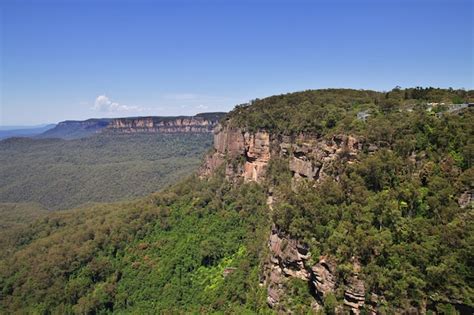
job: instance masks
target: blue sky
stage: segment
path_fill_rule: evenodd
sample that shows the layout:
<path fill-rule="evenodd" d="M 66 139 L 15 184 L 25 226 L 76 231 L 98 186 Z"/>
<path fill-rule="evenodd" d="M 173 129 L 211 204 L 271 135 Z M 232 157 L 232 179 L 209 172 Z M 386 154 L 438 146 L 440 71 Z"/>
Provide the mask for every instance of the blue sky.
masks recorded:
<path fill-rule="evenodd" d="M 67 119 L 145 115 L 184 115 L 207 111 L 229 111 L 234 105 L 256 98 L 293 91 L 333 87 L 343 87 L 388 90 L 398 85 L 403 87 L 422 86 L 473 88 L 473 0 L 301 1 L 200 1 L 144 1 L 80 0 L 48 1 L 2 0 L 0 6 L 1 72 L 0 125 L 23 125 L 56 122 Z"/>

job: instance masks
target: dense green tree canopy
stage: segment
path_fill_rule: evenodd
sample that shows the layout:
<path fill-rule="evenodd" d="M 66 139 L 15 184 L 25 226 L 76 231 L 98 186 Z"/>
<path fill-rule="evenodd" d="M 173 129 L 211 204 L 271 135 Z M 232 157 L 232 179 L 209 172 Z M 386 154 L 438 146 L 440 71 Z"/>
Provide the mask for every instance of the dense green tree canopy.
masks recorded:
<path fill-rule="evenodd" d="M 99 134 L 94 136 L 75 140 L 12 138 L 0 141 L 0 202 L 36 202 L 49 209 L 66 209 L 78 206 L 87 202 L 109 202 L 134 198 L 146 195 L 159 190 L 187 175 L 198 167 L 203 155 L 212 146 L 212 134 Z"/>

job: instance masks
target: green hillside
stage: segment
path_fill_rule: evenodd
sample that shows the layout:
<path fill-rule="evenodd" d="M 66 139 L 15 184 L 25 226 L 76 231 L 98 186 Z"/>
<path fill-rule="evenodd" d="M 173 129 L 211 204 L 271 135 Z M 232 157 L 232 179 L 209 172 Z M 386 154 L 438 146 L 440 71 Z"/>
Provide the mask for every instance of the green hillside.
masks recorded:
<path fill-rule="evenodd" d="M 355 271 L 365 287 L 363 313 L 369 312 L 368 306 L 376 295 L 375 306 L 379 314 L 422 313 L 456 314 L 461 310 L 472 312 L 474 305 L 474 222 L 472 203 L 463 204 L 458 201 L 461 194 L 474 191 L 474 111 L 471 107 L 452 112 L 445 105 L 455 101 L 471 101 L 473 92 L 419 88 L 382 93 L 373 91 L 335 90 L 306 91 L 271 97 L 238 107 L 230 113 L 226 123 L 252 132 L 263 129 L 271 132 L 275 139 L 305 132 L 322 140 L 341 133 L 363 138 L 377 149 L 362 148 L 356 159 L 348 163 L 347 152 L 338 152 L 338 160 L 328 172 L 331 176 L 316 183 L 308 180 L 294 181 L 285 156 L 272 155 L 263 183 L 244 183 L 238 178 L 226 178 L 226 170 L 222 166 L 210 178 L 201 179 L 194 175 L 161 192 L 134 201 L 88 206 L 77 209 L 51 213 L 8 235 L 6 248 L 11 254 L 0 259 L 0 313 L 77 314 L 152 314 L 199 313 L 250 314 L 259 313 L 331 314 L 347 311 L 344 293 Z M 284 251 L 298 242 L 311 254 L 306 263 L 311 267 L 322 257 L 330 257 L 336 266 L 334 273 L 335 289 L 325 296 L 316 295 L 313 283 L 292 276 L 280 287 L 285 293 L 277 309 L 268 307 L 265 269 L 269 262 L 269 234 L 276 228 L 284 238 L 280 250 Z M 291 265 L 291 257 L 281 257 L 294 272 L 303 266 Z M 357 119 L 357 113 L 370 109 L 370 116 L 365 120 Z M 117 155 L 105 153 L 104 161 L 114 161 Z M 243 162 L 240 155 L 235 161 L 229 160 L 233 167 Z M 274 202 L 271 210 L 267 204 L 270 191 Z M 427 110 L 427 103 L 444 103 Z M 322 305 L 317 311 L 314 303 Z"/>
<path fill-rule="evenodd" d="M 50 212 L 37 203 L 0 203 L 0 259 L 9 256 L 12 250 L 14 250 L 18 235 L 34 221 L 46 215 Z"/>
<path fill-rule="evenodd" d="M 225 309 L 238 312 L 247 308 L 254 311 L 264 307 L 264 291 L 257 286 L 260 261 L 265 252 L 263 239 L 267 233 L 265 196 L 262 189 L 256 185 L 233 187 L 220 176 L 208 182 L 200 181 L 196 178 L 191 178 L 164 192 L 136 202 L 118 204 L 100 205 L 85 209 L 56 212 L 32 224 L 22 232 L 15 235 L 16 252 L 0 262 L 1 312 L 23 311 L 27 313 L 72 313 L 85 314 L 117 312 L 122 313 L 144 313 L 188 311 L 203 312 Z M 235 268 L 234 272 L 224 278 L 223 273 L 226 268 Z"/>
<path fill-rule="evenodd" d="M 109 135 L 101 134 L 95 136 L 73 140 L 13 138 L 0 141 L 0 202 L 36 202 L 49 209 L 67 209 L 89 202 L 106 202 L 136 198 L 159 190 L 196 169 L 203 155 L 212 144 L 212 134 L 131 134 L 119 134 Z"/>
<path fill-rule="evenodd" d="M 429 103 L 435 103 L 433 110 L 438 111 L 445 110 L 449 104 L 454 104 L 474 102 L 474 91 L 433 88 L 418 88 L 402 89 L 398 87 L 388 92 L 380 92 L 368 90 L 340 89 L 309 90 L 301 92 L 277 95 L 262 99 L 257 99 L 247 104 L 239 105 L 227 116 L 233 124 L 254 131 L 261 129 L 269 130 L 278 134 L 295 134 L 301 132 L 309 132 L 324 135 L 338 131 L 347 131 L 358 122 L 356 118 L 358 112 L 365 111 L 386 114 L 399 110 L 426 109 Z"/>

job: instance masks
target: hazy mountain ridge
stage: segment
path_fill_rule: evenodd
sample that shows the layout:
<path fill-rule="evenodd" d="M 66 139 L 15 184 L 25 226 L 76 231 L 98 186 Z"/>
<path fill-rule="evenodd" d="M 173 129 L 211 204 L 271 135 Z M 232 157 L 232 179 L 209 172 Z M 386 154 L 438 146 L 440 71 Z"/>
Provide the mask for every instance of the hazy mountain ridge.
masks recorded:
<path fill-rule="evenodd" d="M 49 138 L 72 139 L 76 139 L 89 136 L 98 133 L 110 123 L 111 119 L 90 119 L 82 121 L 69 120 L 60 122 L 53 128 L 47 131 L 36 136 L 36 138 Z"/>
<path fill-rule="evenodd" d="M 51 138 L 74 139 L 85 137 L 104 132 L 131 133 L 210 133 L 214 127 L 225 114 L 220 112 L 214 113 L 203 113 L 192 116 L 149 116 L 135 117 L 113 118 L 91 119 L 80 121 L 71 120 L 60 122 L 53 128 L 37 136 L 37 138 Z"/>
<path fill-rule="evenodd" d="M 0 130 L 0 140 L 3 139 L 13 137 L 32 137 L 43 133 L 55 127 L 57 125 L 53 124 L 48 124 L 50 125 L 46 125 L 37 127 L 34 126 L 30 127 L 5 127 L 1 129 Z"/>

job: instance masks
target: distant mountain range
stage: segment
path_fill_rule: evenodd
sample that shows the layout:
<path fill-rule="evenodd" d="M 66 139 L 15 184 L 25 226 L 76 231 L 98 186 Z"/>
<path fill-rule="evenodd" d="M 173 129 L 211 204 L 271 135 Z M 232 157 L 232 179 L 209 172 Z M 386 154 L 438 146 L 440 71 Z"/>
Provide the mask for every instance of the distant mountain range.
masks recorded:
<path fill-rule="evenodd" d="M 36 138 L 51 138 L 72 139 L 76 139 L 89 136 L 95 133 L 97 133 L 101 130 L 107 127 L 112 119 L 90 119 L 82 121 L 69 120 L 58 123 L 55 127 L 48 130 L 36 136 Z"/>
<path fill-rule="evenodd" d="M 31 127 L 25 126 L 18 126 L 0 127 L 0 140 L 3 139 L 13 137 L 33 137 L 37 135 L 41 134 L 50 129 L 54 128 L 57 125 L 53 124 L 46 124 L 48 125 L 30 126 Z"/>
<path fill-rule="evenodd" d="M 34 128 L 30 128 L 3 130 L 0 129 L 0 139 L 15 137 L 50 138 L 73 139 L 81 138 L 104 132 L 135 133 L 196 133 L 211 132 L 215 126 L 226 113 L 220 112 L 213 112 L 211 113 L 201 113 L 194 116 L 154 116 L 136 117 L 114 118 L 96 118 L 81 121 L 77 120 L 68 120 L 60 122 L 56 125 L 52 124 Z"/>

